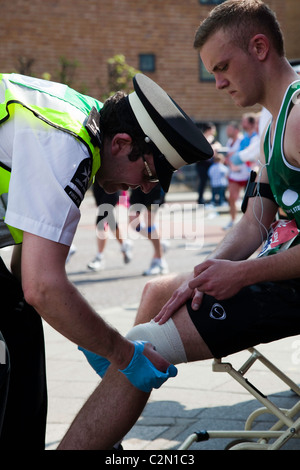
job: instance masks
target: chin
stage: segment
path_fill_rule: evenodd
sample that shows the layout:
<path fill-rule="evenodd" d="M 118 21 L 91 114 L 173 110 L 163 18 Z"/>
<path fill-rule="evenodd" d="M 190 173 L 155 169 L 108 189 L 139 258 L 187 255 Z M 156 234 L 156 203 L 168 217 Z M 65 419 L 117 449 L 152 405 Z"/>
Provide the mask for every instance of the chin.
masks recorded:
<path fill-rule="evenodd" d="M 256 98 L 258 97 L 245 96 L 236 102 L 237 106 L 245 108 L 246 107 L 250 107 L 255 106 L 258 102 Z"/>
<path fill-rule="evenodd" d="M 247 97 L 239 95 L 233 95 L 231 96 L 234 103 L 237 107 L 243 108 L 251 106 L 257 103 L 250 103 L 250 101 Z"/>
<path fill-rule="evenodd" d="M 128 185 L 127 185 L 123 183 L 106 183 L 108 184 L 103 184 L 103 186 L 102 186 L 104 190 L 107 194 L 112 194 L 117 192 L 118 191 L 124 191 L 128 190 Z"/>
<path fill-rule="evenodd" d="M 244 108 L 252 106 L 254 104 L 249 104 L 248 102 L 239 100 L 240 101 L 234 101 L 235 105 L 240 108 Z"/>

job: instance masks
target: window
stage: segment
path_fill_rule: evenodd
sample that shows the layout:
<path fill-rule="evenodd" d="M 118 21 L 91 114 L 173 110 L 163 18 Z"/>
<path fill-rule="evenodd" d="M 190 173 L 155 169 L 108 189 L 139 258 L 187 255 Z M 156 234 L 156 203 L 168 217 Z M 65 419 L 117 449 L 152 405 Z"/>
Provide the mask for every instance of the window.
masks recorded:
<path fill-rule="evenodd" d="M 139 57 L 139 70 L 142 72 L 154 72 L 155 70 L 155 55 L 153 54 L 140 54 Z"/>
<path fill-rule="evenodd" d="M 207 71 L 199 55 L 199 80 L 203 82 L 214 82 L 215 80 L 214 76 Z"/>
<path fill-rule="evenodd" d="M 199 0 L 200 4 L 209 5 L 209 4 L 214 5 L 220 4 L 224 2 L 226 0 Z"/>

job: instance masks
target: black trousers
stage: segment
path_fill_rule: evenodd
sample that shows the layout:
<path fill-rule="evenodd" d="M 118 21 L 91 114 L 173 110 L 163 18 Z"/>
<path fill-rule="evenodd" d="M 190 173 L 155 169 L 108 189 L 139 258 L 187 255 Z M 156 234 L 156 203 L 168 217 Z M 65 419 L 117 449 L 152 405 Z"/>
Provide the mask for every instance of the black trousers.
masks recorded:
<path fill-rule="evenodd" d="M 7 346 L 10 369 L 2 386 L 8 389 L 8 393 L 0 395 L 0 417 L 2 412 L 3 420 L 0 435 L 0 450 L 43 450 L 45 446 L 45 437 L 47 410 L 47 392 L 45 359 L 44 336 L 41 318 L 34 309 L 24 301 L 23 294 L 20 283 L 15 279 L 7 269 L 0 257 L 0 331 Z"/>
<path fill-rule="evenodd" d="M 7 400 L 8 390 L 9 385 L 10 367 L 10 362 L 8 350 L 4 338 L 0 331 L 0 437 L 3 424 Z"/>

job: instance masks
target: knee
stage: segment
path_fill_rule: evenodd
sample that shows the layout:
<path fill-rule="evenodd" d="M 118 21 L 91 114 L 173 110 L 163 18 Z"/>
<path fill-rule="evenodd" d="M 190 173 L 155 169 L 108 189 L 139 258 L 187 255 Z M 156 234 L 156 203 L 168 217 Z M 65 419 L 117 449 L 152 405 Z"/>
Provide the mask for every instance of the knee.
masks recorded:
<path fill-rule="evenodd" d="M 158 313 L 156 305 L 156 301 L 158 297 L 160 288 L 156 280 L 149 280 L 145 285 L 143 289 L 139 307 L 135 321 L 135 324 L 144 323 L 149 321 Z"/>
<path fill-rule="evenodd" d="M 166 275 L 149 280 L 145 285 L 143 291 L 143 297 L 148 298 L 156 301 L 154 302 L 159 302 L 160 300 L 164 303 L 170 298 L 174 291 L 183 281 L 184 277 L 175 273 L 170 274 Z"/>
<path fill-rule="evenodd" d="M 158 353 L 172 364 L 177 364 L 187 362 L 187 358 L 184 346 L 179 333 L 171 317 L 164 325 L 160 325 L 153 320 L 147 323 L 136 325 L 126 335 L 127 339 L 133 341 L 140 340 L 148 342 L 154 346 Z"/>
<path fill-rule="evenodd" d="M 143 298 L 147 298 L 151 299 L 159 294 L 161 289 L 159 281 L 159 279 L 152 279 L 148 281 L 147 282 L 143 288 L 142 297 Z"/>
<path fill-rule="evenodd" d="M 162 308 L 182 282 L 187 278 L 187 275 L 178 275 L 175 273 L 166 275 L 148 281 L 144 287 L 136 319 L 135 320 L 135 324 L 148 322 L 157 315 Z"/>

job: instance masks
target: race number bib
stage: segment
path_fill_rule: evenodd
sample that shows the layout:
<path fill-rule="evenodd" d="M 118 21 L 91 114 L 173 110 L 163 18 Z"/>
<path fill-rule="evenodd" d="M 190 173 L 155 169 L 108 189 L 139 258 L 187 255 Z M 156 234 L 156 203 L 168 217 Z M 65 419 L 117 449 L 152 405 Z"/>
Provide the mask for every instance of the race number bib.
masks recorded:
<path fill-rule="evenodd" d="M 298 228 L 294 219 L 290 220 L 284 220 L 280 219 L 272 224 L 268 233 L 268 237 L 262 250 L 259 254 L 258 257 L 266 256 L 288 249 L 294 241 L 300 232 Z"/>

